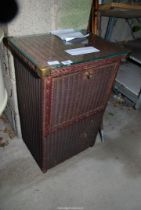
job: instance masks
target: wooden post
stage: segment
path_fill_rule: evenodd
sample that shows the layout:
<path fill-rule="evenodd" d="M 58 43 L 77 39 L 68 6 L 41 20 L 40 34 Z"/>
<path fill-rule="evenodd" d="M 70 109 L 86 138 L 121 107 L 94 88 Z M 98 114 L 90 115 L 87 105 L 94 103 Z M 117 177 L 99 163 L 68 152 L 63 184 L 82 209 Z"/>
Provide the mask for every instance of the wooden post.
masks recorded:
<path fill-rule="evenodd" d="M 99 35 L 100 33 L 100 22 L 99 7 L 98 0 L 92 0 L 92 4 L 89 18 L 88 28 L 88 32 L 92 32 L 94 34 Z"/>

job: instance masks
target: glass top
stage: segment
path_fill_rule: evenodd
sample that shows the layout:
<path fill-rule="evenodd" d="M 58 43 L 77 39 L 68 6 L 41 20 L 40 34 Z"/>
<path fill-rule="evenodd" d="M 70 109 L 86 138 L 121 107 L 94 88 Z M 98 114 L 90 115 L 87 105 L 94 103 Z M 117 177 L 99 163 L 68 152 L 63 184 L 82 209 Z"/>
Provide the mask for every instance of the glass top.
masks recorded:
<path fill-rule="evenodd" d="M 113 57 L 127 55 L 128 52 L 127 49 L 120 47 L 116 44 L 105 40 L 95 35 L 90 34 L 89 36 L 82 39 L 74 39 L 73 41 L 67 42 L 61 40 L 61 39 L 54 35 L 50 34 L 41 34 L 39 35 L 34 35 L 19 37 L 9 37 L 7 38 L 9 49 L 19 52 L 25 57 L 32 62 L 32 64 L 36 66 L 38 68 L 49 68 L 53 69 L 56 68 L 60 68 L 67 65 L 71 63 L 71 65 L 92 61 L 95 61 Z M 66 52 L 66 50 L 78 48 L 82 48 L 80 47 L 92 47 L 96 48 L 100 51 L 81 55 L 71 55 Z M 53 61 L 59 61 L 55 63 L 47 63 Z M 68 62 L 63 62 L 66 61 L 70 61 L 70 63 Z"/>

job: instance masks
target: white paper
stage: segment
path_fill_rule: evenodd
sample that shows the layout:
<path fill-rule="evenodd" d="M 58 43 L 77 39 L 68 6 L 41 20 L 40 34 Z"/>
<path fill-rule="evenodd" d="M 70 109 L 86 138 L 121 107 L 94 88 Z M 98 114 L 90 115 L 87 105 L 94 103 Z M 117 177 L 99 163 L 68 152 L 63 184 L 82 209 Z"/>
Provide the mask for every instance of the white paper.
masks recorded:
<path fill-rule="evenodd" d="M 47 62 L 49 66 L 50 65 L 59 65 L 60 63 L 60 62 L 56 60 L 57 61 L 49 61 Z"/>
<path fill-rule="evenodd" d="M 68 60 L 60 62 L 65 65 L 69 65 L 73 63 L 71 60 Z"/>
<path fill-rule="evenodd" d="M 52 31 L 51 33 L 57 36 L 61 39 L 67 41 L 67 42 L 77 38 L 84 38 L 89 36 L 89 34 L 87 34 L 85 35 L 80 32 L 73 29 L 63 29 L 65 30 L 60 30 Z"/>
<path fill-rule="evenodd" d="M 60 29 L 52 31 L 50 32 L 55 35 L 59 34 L 64 33 L 74 32 L 75 30 L 72 28 L 68 28 L 70 29 Z"/>
<path fill-rule="evenodd" d="M 85 47 L 77 48 L 66 50 L 64 51 L 71 55 L 81 55 L 95 52 L 99 52 L 101 50 L 98 50 L 98 49 L 91 46 L 89 47 Z"/>

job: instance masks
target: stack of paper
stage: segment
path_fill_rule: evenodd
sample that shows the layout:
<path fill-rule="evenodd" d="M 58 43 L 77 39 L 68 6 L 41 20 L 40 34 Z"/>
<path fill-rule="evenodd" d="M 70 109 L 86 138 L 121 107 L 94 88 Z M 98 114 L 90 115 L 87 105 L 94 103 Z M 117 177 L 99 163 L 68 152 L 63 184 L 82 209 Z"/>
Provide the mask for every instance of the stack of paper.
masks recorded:
<path fill-rule="evenodd" d="M 71 55 L 81 55 L 95 52 L 99 52 L 99 50 L 98 49 L 91 46 L 87 47 L 85 47 L 70 49 L 64 51 Z"/>
<path fill-rule="evenodd" d="M 64 30 L 60 30 L 52 31 L 51 33 L 57 36 L 61 39 L 65 41 L 70 41 L 77 38 L 84 38 L 89 36 L 89 34 L 84 34 L 86 35 L 83 34 L 79 31 L 77 31 L 73 29 L 62 29 Z"/>

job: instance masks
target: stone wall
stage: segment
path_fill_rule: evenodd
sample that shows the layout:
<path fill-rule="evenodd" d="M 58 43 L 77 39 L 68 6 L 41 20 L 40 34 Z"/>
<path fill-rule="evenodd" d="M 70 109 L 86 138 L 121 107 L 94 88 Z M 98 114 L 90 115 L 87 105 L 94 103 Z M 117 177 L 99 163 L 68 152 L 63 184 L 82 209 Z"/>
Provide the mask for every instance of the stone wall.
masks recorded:
<path fill-rule="evenodd" d="M 52 30 L 60 28 L 75 28 L 82 29 L 87 28 L 88 21 L 90 10 L 91 4 L 91 0 L 36 0 L 18 0 L 19 8 L 19 13 L 15 19 L 5 27 L 5 32 L 10 36 L 34 34 L 42 33 L 46 33 Z"/>

